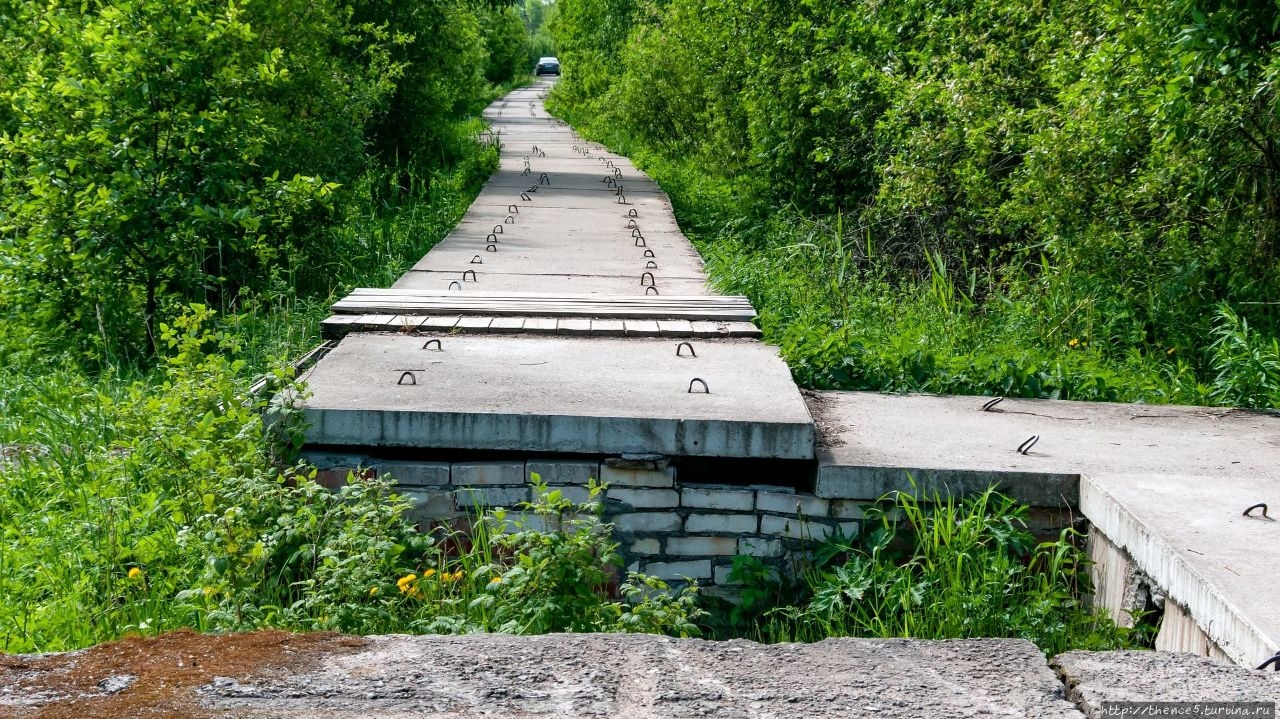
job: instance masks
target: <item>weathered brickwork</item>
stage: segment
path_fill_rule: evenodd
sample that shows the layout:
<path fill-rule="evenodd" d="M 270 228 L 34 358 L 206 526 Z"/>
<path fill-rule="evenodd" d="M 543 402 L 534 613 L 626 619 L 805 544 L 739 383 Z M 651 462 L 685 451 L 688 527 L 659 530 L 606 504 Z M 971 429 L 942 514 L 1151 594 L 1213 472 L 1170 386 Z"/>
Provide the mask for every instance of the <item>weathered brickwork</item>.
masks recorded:
<path fill-rule="evenodd" d="M 595 477 L 609 486 L 603 501 L 604 519 L 612 525 L 627 567 L 671 581 L 697 580 L 702 585 L 733 586 L 729 579 L 734 555 L 749 555 L 784 571 L 812 544 L 836 533 L 855 534 L 867 499 L 832 499 L 780 486 L 682 483 L 676 468 L 664 462 L 617 458 L 594 461 L 579 459 L 531 459 L 527 461 L 423 462 L 383 460 L 365 455 L 317 454 L 308 457 L 331 486 L 340 486 L 350 471 L 363 476 L 392 476 L 413 506 L 407 517 L 422 529 L 461 518 L 478 508 L 514 507 L 532 498 L 528 479 L 533 473 L 568 500 L 581 504 L 589 499 L 588 482 Z"/>

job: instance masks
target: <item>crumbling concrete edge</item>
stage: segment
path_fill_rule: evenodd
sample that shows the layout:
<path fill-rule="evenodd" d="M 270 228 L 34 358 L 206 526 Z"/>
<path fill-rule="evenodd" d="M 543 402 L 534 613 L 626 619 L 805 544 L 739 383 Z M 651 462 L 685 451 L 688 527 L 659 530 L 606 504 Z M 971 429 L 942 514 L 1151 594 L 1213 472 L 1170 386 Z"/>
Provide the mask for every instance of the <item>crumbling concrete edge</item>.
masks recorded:
<path fill-rule="evenodd" d="M 1260 628 L 1246 618 L 1242 611 L 1182 558 L 1178 551 L 1159 536 L 1149 531 L 1123 504 L 1091 477 L 1081 476 L 1079 511 L 1090 520 L 1092 531 L 1100 532 L 1113 544 L 1128 553 L 1139 567 L 1166 592 L 1168 597 L 1186 609 L 1200 628 L 1232 661 L 1241 666 L 1252 667 L 1280 650 L 1280 644 L 1268 638 Z"/>

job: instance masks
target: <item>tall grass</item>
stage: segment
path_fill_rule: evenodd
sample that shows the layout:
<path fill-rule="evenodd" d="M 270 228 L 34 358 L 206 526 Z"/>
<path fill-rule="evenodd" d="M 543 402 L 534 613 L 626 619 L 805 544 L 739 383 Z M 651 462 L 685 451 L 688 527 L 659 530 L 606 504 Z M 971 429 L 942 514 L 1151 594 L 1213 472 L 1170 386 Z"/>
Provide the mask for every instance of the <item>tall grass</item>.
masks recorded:
<path fill-rule="evenodd" d="M 868 512 L 863 536 L 830 544 L 818 555 L 821 559 L 801 572 L 801 601 L 769 608 L 769 596 L 759 595 L 753 598 L 762 607 L 747 631 L 765 641 L 811 641 L 837 636 L 937 639 L 984 637 L 1008 637 L 1029 639 L 1049 655 L 1072 649 L 1103 649 L 1141 646 L 1146 640 L 1143 631 L 1118 628 L 1106 614 L 1095 612 L 1081 600 L 1088 590 L 1087 562 L 1073 530 L 1064 530 L 1058 541 L 1035 543 L 1025 524 L 1026 507 L 990 489 L 969 498 L 921 497 L 900 493 Z M 760 584 L 760 566 L 740 561 L 736 577 Z"/>

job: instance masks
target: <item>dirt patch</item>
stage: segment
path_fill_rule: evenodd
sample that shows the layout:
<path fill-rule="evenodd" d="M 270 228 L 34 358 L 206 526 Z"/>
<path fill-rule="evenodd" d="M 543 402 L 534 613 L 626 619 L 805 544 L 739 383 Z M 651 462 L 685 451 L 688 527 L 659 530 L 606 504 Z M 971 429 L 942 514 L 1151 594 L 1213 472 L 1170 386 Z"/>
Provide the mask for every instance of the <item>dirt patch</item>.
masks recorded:
<path fill-rule="evenodd" d="M 227 716 L 224 711 L 202 709 L 199 705 L 194 689 L 219 681 L 247 682 L 266 673 L 309 671 L 321 657 L 353 652 L 367 644 L 365 640 L 332 633 L 296 634 L 274 631 L 214 636 L 183 630 L 151 638 L 128 638 L 76 652 L 44 655 L 0 655 L 0 715 L 23 719 L 50 719 L 74 716 L 80 719 L 117 719 L 121 717 L 168 719 Z"/>
<path fill-rule="evenodd" d="M 833 413 L 827 410 L 832 401 L 821 393 L 802 389 L 801 393 L 814 421 L 816 432 L 816 442 L 819 447 L 838 447 L 846 444 L 843 435 L 850 430 L 849 426 L 839 423 L 833 419 Z"/>

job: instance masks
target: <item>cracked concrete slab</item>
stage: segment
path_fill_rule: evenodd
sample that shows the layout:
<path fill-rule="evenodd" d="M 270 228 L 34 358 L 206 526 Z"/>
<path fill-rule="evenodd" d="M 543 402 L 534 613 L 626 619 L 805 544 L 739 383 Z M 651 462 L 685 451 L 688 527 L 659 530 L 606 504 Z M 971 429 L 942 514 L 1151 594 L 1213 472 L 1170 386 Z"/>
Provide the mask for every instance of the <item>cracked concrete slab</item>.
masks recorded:
<path fill-rule="evenodd" d="M 1257 702 L 1280 703 L 1280 673 L 1248 669 L 1190 654 L 1140 651 L 1102 652 L 1072 651 L 1054 657 L 1051 664 L 1065 682 L 1069 698 L 1091 719 L 1108 716 L 1104 708 L 1107 702 Z"/>
<path fill-rule="evenodd" d="M 271 632 L 202 637 L 188 631 L 148 638 L 133 638 L 67 654 L 0 658 L 0 714 L 98 718 L 129 716 L 234 717 L 238 719 L 363 717 L 433 719 L 563 717 L 779 719 L 952 717 L 1082 719 L 1040 652 L 1028 641 L 1002 639 L 940 641 L 835 639 L 812 644 L 762 645 L 746 641 L 716 642 L 649 635 L 597 634 L 342 637 L 338 635 Z"/>

